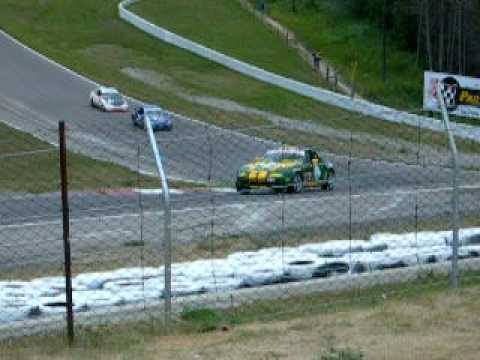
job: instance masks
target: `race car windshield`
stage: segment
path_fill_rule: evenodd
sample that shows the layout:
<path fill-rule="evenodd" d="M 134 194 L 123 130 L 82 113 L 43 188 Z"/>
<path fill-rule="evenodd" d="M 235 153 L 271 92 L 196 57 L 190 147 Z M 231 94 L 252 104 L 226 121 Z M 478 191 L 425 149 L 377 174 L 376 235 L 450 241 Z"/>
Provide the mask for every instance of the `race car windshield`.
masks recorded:
<path fill-rule="evenodd" d="M 276 152 L 267 152 L 265 156 L 265 159 L 270 161 L 277 162 L 284 160 L 292 160 L 303 161 L 304 157 L 303 153 L 299 152 L 286 152 L 288 151 L 283 152 L 279 151 L 274 151 Z"/>
<path fill-rule="evenodd" d="M 104 94 L 102 97 L 104 100 L 111 104 L 116 105 L 121 105 L 123 104 L 123 100 L 121 96 L 118 94 Z"/>
<path fill-rule="evenodd" d="M 146 115 L 151 118 L 153 119 L 157 119 L 161 117 L 162 117 L 162 112 L 158 111 L 150 111 L 146 112 Z"/>

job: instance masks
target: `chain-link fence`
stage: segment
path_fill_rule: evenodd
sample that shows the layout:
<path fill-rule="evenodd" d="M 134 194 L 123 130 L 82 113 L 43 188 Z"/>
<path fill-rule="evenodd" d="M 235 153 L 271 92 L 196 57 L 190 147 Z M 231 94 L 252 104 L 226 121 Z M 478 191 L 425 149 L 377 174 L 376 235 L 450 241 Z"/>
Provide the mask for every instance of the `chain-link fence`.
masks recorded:
<path fill-rule="evenodd" d="M 169 204 L 165 202 L 152 148 L 145 130 L 127 127 L 128 121 L 118 120 L 123 132 L 110 131 L 106 122 L 93 129 L 67 123 L 67 166 L 73 307 L 75 326 L 80 325 L 157 318 L 163 319 L 171 301 L 171 316 L 188 309 L 211 307 L 228 308 L 257 301 L 331 292 L 416 280 L 429 273 L 448 274 L 451 268 L 453 235 L 453 179 L 457 177 L 458 185 L 460 222 L 458 258 L 461 272 L 478 270 L 480 251 L 478 143 L 458 140 L 458 172 L 453 170 L 447 136 L 417 127 L 406 126 L 394 134 L 388 126 L 354 131 L 340 128 L 328 131 L 321 128 L 273 125 L 229 130 L 175 117 L 173 130 L 154 133 L 170 188 Z M 50 141 L 54 146 L 9 129 L 0 140 L 0 213 L 0 336 L 6 337 L 65 328 L 66 300 L 60 166 L 57 128 L 51 128 L 36 136 Z"/>

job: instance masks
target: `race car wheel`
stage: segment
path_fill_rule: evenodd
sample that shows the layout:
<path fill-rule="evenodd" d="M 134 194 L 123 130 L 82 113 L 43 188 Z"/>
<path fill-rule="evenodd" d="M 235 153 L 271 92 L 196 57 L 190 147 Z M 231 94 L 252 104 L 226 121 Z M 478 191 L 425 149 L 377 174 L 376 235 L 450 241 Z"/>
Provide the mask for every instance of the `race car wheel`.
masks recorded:
<path fill-rule="evenodd" d="M 334 189 L 335 185 L 335 180 L 336 180 L 334 171 L 330 172 L 327 177 L 327 182 L 323 185 L 322 186 L 322 190 L 328 191 L 332 191 Z"/>
<path fill-rule="evenodd" d="M 90 106 L 94 108 L 95 106 L 93 100 L 94 99 L 90 99 Z"/>
<path fill-rule="evenodd" d="M 291 194 L 293 192 L 295 193 L 299 193 L 303 191 L 303 181 L 299 174 L 296 174 L 293 180 L 293 184 L 288 188 L 288 190 Z"/>

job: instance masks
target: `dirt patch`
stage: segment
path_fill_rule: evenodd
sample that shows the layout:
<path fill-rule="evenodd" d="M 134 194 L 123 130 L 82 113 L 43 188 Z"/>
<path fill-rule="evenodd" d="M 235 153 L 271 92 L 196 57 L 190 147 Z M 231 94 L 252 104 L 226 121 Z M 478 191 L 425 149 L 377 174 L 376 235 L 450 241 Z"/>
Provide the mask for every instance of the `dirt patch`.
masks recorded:
<path fill-rule="evenodd" d="M 182 91 L 181 87 L 177 86 L 174 80 L 169 76 L 165 74 L 158 73 L 157 71 L 144 69 L 140 69 L 132 67 L 121 68 L 122 73 L 134 79 L 161 90 L 167 90 L 172 91 L 177 95 L 181 93 Z"/>

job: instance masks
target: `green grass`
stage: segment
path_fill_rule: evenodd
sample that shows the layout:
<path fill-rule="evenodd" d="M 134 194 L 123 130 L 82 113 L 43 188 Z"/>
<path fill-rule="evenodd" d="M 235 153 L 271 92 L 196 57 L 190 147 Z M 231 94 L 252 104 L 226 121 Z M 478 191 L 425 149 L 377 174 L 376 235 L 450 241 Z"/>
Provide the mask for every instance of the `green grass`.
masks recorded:
<path fill-rule="evenodd" d="M 382 32 L 375 26 L 352 17 L 340 3 L 323 0 L 317 1 L 318 8 L 299 6 L 298 13 L 292 13 L 290 0 L 267 2 L 268 14 L 295 32 L 300 40 L 312 49 L 316 49 L 340 71 L 346 81 L 351 82 L 353 74 L 358 89 L 363 96 L 378 102 L 407 109 L 420 108 L 422 99 L 423 71 L 416 63 L 415 57 L 409 52 L 399 50 L 396 44 L 390 44 L 388 55 L 388 83 L 384 83 L 382 77 Z M 308 83 L 312 83 L 311 71 L 292 49 L 288 49 L 278 37 L 265 26 L 259 26 L 259 21 L 241 9 L 237 1 L 224 1 L 220 3 L 214 0 L 193 1 L 189 0 L 166 0 L 161 2 L 153 0 L 143 0 L 130 8 L 136 12 L 162 26 L 190 39 L 227 54 L 277 73 Z M 211 26 L 211 14 L 215 14 L 216 26 Z M 251 0 L 252 5 L 256 5 L 256 0 Z"/>
<path fill-rule="evenodd" d="M 0 25 L 8 32 L 27 44 L 65 65 L 102 83 L 115 85 L 127 93 L 152 102 L 159 102 L 167 108 L 204 119 L 212 118 L 213 112 L 211 108 L 192 103 L 178 96 L 178 92 L 189 94 L 233 99 L 245 105 L 292 115 L 308 117 L 314 114 L 330 117 L 348 113 L 318 104 L 310 100 L 250 79 L 220 66 L 152 38 L 119 19 L 117 13 L 118 0 L 108 0 L 100 2 L 93 0 L 86 0 L 79 3 L 72 0 L 53 0 L 41 2 L 30 0 L 19 2 L 15 0 L 7 0 L 2 3 L 2 11 L 0 15 Z M 166 78 L 164 89 L 153 88 L 131 78 L 120 71 L 127 67 L 136 67 L 155 71 Z M 215 117 L 243 120 L 243 125 L 249 125 L 249 119 L 235 114 L 224 114 L 215 112 Z M 262 26 L 258 23 L 258 29 L 263 30 Z"/>
<path fill-rule="evenodd" d="M 242 105 L 297 119 L 309 119 L 321 125 L 336 129 L 347 135 L 352 132 L 403 140 L 411 142 L 417 132 L 414 128 L 390 123 L 353 114 L 251 79 L 152 38 L 119 19 L 117 13 L 118 0 L 95 1 L 53 0 L 44 1 L 30 0 L 4 0 L 0 14 L 0 26 L 23 42 L 59 62 L 102 83 L 115 86 L 128 94 L 149 102 L 158 103 L 171 110 L 218 125 L 231 128 L 240 128 L 269 125 L 268 120 L 255 115 L 227 111 L 196 103 L 185 96 L 204 96 L 232 100 Z M 157 2 L 143 0 L 138 6 L 153 7 L 149 15 L 161 23 L 164 10 L 171 10 L 165 14 L 168 18 L 177 17 L 184 28 L 192 27 L 200 35 L 200 25 L 208 21 L 215 23 L 218 37 L 231 31 L 232 24 L 222 22 L 229 13 L 236 14 L 234 24 L 257 36 L 235 39 L 214 38 L 214 33 L 208 33 L 214 44 L 229 44 L 232 54 L 246 58 L 259 53 L 259 61 L 271 69 L 307 81 L 312 75 L 311 70 L 303 66 L 281 39 L 275 37 L 233 0 L 218 2 L 206 0 L 203 7 L 195 7 L 198 1 L 185 2 L 172 13 L 177 2 L 172 0 Z M 279 129 L 254 131 L 257 135 L 293 144 L 301 143 L 316 144 L 321 148 L 325 145 L 327 151 L 344 154 L 353 150 L 348 141 L 299 131 Z M 150 71 L 157 75 L 155 86 L 133 79 L 124 72 L 124 68 L 135 68 Z M 385 152 L 385 147 L 365 140 L 357 154 L 367 157 Z M 422 139 L 428 144 L 444 147 L 445 135 L 422 130 Z M 459 142 L 460 151 L 478 152 L 479 148 L 474 144 Z M 267 48 L 275 48 L 275 61 L 271 61 L 272 56 Z M 241 36 L 242 32 L 238 30 L 232 35 Z M 200 11 L 196 16 L 192 16 L 193 11 Z"/>
<path fill-rule="evenodd" d="M 308 83 L 313 83 L 311 71 L 293 50 L 287 47 L 283 41 L 242 8 L 236 0 L 219 2 L 214 0 L 193 1 L 189 0 L 164 0 L 160 2 L 152 0 L 143 0 L 131 6 L 131 10 L 159 25 L 180 35 L 226 54 L 276 73 Z M 364 94 L 373 100 L 400 107 L 419 108 L 422 95 L 423 72 L 415 64 L 410 53 L 393 49 L 391 56 L 392 76 L 386 87 L 379 74 L 373 71 L 381 65 L 376 63 L 380 58 L 378 43 L 381 35 L 375 27 L 367 24 L 359 24 L 357 19 L 345 18 L 343 12 L 331 14 L 335 8 L 322 1 L 319 13 L 313 10 L 304 10 L 294 16 L 288 11 L 289 5 L 284 1 L 278 1 L 268 6 L 269 13 L 292 26 L 295 31 L 299 30 L 302 40 L 305 33 L 321 42 L 322 35 L 328 38 L 322 45 L 334 54 L 343 56 L 333 56 L 334 64 L 339 63 L 347 79 L 351 76 L 350 62 L 358 55 L 352 56 L 351 49 L 358 49 L 360 59 L 356 67 L 361 77 L 358 81 L 365 86 Z M 401 126 L 345 112 L 331 113 L 320 112 L 315 115 L 306 108 L 286 112 L 276 104 L 271 103 L 268 108 L 277 113 L 302 119 L 312 119 L 322 125 L 347 131 L 358 132 L 387 136 L 409 141 L 416 138 L 416 129 L 409 126 Z M 258 135 L 297 145 L 317 143 L 327 151 L 341 153 L 367 154 L 371 156 L 388 153 L 383 147 L 353 143 L 353 149 L 346 149 L 352 145 L 345 141 L 290 130 L 284 131 L 278 129 L 273 133 L 260 130 Z M 444 135 L 422 130 L 422 136 L 426 143 L 441 146 L 445 146 Z M 461 151 L 477 153 L 480 148 L 467 142 L 459 141 Z M 262 109 L 265 103 L 262 98 L 261 103 L 240 102 Z M 335 40 L 336 46 L 331 47 L 328 36 L 340 38 Z M 366 30 L 355 34 L 358 26 Z M 210 26 L 214 15 L 216 27 Z M 319 48 L 316 44 L 312 44 L 311 48 Z M 334 145 L 328 143 L 333 139 Z M 225 126 L 224 122 L 218 124 Z"/>
<path fill-rule="evenodd" d="M 360 360 L 365 359 L 364 354 L 361 352 L 353 350 L 349 348 L 343 349 L 332 348 L 328 350 L 323 354 L 321 356 L 320 360 Z"/>
<path fill-rule="evenodd" d="M 357 289 L 322 295 L 315 294 L 304 296 L 297 296 L 293 295 L 284 300 L 263 300 L 255 301 L 250 304 L 226 311 L 210 309 L 198 309 L 194 311 L 187 310 L 180 318 L 180 326 L 184 320 L 187 324 L 181 328 L 190 332 L 202 331 L 219 330 L 226 325 L 234 326 L 259 321 L 269 321 L 290 320 L 304 316 L 312 316 L 316 314 L 342 312 L 354 309 L 381 306 L 386 295 L 389 299 L 414 300 L 433 294 L 437 294 L 447 290 L 449 286 L 449 281 L 447 277 L 425 273 L 417 280 L 408 283 L 383 285 L 365 289 Z M 477 287 L 480 274 L 476 272 L 463 272 L 462 277 L 462 288 Z"/>
<path fill-rule="evenodd" d="M 324 0 L 315 0 L 316 7 L 308 6 L 298 6 L 296 13 L 291 12 L 291 0 L 267 0 L 268 15 L 294 32 L 299 40 L 309 48 L 317 50 L 342 76 L 350 85 L 354 84 L 355 90 L 363 97 L 377 103 L 408 111 L 422 108 L 423 95 L 424 69 L 421 60 L 417 60 L 417 55 L 405 49 L 391 37 L 387 39 L 387 76 L 385 82 L 383 78 L 383 32 L 381 28 L 367 21 L 352 16 L 348 8 L 348 2 Z M 452 120 L 478 126 L 480 122 L 476 119 L 452 116 Z M 254 5 L 257 0 L 248 0 Z"/>
<path fill-rule="evenodd" d="M 185 324 L 195 332 L 206 332 L 218 330 L 222 321 L 225 321 L 225 318 L 221 312 L 211 309 L 204 308 L 200 309 L 194 309 L 192 310 L 186 309 L 181 313 L 180 318 L 184 324 Z"/>
<path fill-rule="evenodd" d="M 268 29 L 260 24 L 250 13 L 243 10 L 236 1 L 229 1 L 203 0 L 199 1 L 185 0 L 178 0 L 156 1 L 149 0 L 138 2 L 131 6 L 132 11 L 152 20 L 161 26 L 189 39 L 243 61 L 250 62 L 269 71 L 314 85 L 318 84 L 318 78 L 309 66 L 300 58 L 295 50 L 287 47 L 277 36 Z M 212 26 L 212 14 L 215 18 L 215 26 Z"/>
<path fill-rule="evenodd" d="M 60 187 L 59 153 L 58 148 L 37 139 L 30 135 L 11 128 L 0 122 L 0 154 L 2 158 L 0 162 L 0 191 L 39 193 L 59 191 Z M 95 190 L 99 191 L 110 188 L 153 187 L 160 187 L 160 182 L 158 178 L 141 175 L 124 167 L 109 162 L 97 160 L 68 151 L 67 158 L 69 190 Z M 172 186 L 179 187 L 190 187 L 193 185 L 181 182 L 172 182 Z"/>
<path fill-rule="evenodd" d="M 401 49 L 399 45 L 390 40 L 388 44 L 387 59 L 387 82 L 383 82 L 382 67 L 383 59 L 382 30 L 367 21 L 352 17 L 346 5 L 339 1 L 335 2 L 324 0 L 316 0 L 317 8 L 304 6 L 300 6 L 296 14 L 291 11 L 290 1 L 268 1 L 268 14 L 281 23 L 295 32 L 298 38 L 310 48 L 318 50 L 322 56 L 336 67 L 347 81 L 355 80 L 356 88 L 362 96 L 377 102 L 400 108 L 412 109 L 421 107 L 422 103 L 423 75 L 423 68 L 417 64 L 416 55 Z"/>

